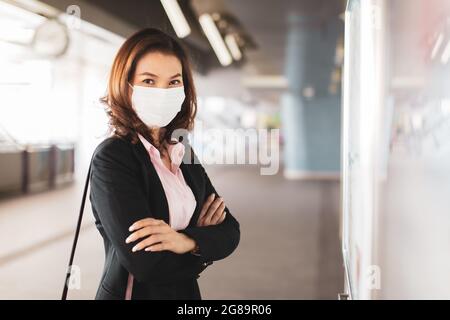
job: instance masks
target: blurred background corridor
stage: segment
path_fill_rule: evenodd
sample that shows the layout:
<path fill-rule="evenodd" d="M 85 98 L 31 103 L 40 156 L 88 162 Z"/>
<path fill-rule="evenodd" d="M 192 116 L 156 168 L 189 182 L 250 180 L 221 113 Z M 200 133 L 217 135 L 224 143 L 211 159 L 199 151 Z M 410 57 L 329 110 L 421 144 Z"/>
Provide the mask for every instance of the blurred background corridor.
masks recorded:
<path fill-rule="evenodd" d="M 338 17 L 344 11 L 343 2 L 306 1 L 296 4 L 292 1 L 178 1 L 191 30 L 190 34 L 180 40 L 190 49 L 199 100 L 198 122 L 205 128 L 280 128 L 283 100 L 287 133 L 293 137 L 287 141 L 288 159 L 281 157 L 281 166 L 275 175 L 260 175 L 259 164 L 209 165 L 207 169 L 211 179 L 242 226 L 242 239 L 238 250 L 230 257 L 204 272 L 199 280 L 204 298 L 243 299 L 260 298 L 295 299 L 336 298 L 344 283 L 339 236 L 339 169 L 340 69 L 342 62 L 343 21 Z M 94 148 L 106 136 L 107 118 L 98 98 L 105 93 L 108 74 L 114 55 L 126 37 L 143 27 L 156 27 L 177 36 L 162 1 L 0 1 L 0 18 L 3 26 L 0 41 L 2 70 L 0 89 L 2 98 L 0 124 L 2 129 L 1 186 L 3 195 L 0 205 L 0 299 L 58 299 L 61 291 L 89 160 Z M 90 206 L 88 202 L 75 263 L 82 269 L 81 290 L 71 290 L 68 298 L 93 299 L 101 274 L 104 256 L 101 238 L 94 226 Z M 231 61 L 220 61 L 196 17 L 209 13 L 223 32 L 228 32 L 237 46 Z M 294 107 L 296 99 L 315 106 L 306 120 Z M 26 183 L 23 177 L 25 148 L 28 153 Z M 305 82 L 309 84 L 301 96 L 296 95 Z M 309 28 L 305 32 L 301 26 L 306 23 Z M 169 7 L 175 1 L 165 1 Z M 299 14 L 292 14 L 293 7 Z"/>
<path fill-rule="evenodd" d="M 244 143 L 244 156 L 259 143 L 247 135 L 255 129 L 266 131 L 272 158 L 246 163 L 204 163 L 209 177 L 241 225 L 241 242 L 233 255 L 201 273 L 199 281 L 203 299 L 346 299 L 450 298 L 450 291 L 441 283 L 449 283 L 450 253 L 448 202 L 446 192 L 449 186 L 448 147 L 450 107 L 448 90 L 450 47 L 450 0 L 397 0 L 277 0 L 94 0 L 0 0 L 0 299 L 60 299 L 89 161 L 96 146 L 107 137 L 108 119 L 99 98 L 106 93 L 108 75 L 116 52 L 128 36 L 145 27 L 156 27 L 177 38 L 190 52 L 198 98 L 198 112 L 194 132 L 232 129 Z M 87 200 L 75 263 L 81 269 L 81 288 L 69 290 L 69 299 L 93 299 L 100 281 L 104 260 L 103 242 L 95 226 L 90 204 Z M 193 143 L 195 149 L 220 148 L 221 143 L 214 136 L 200 135 Z M 275 167 L 273 174 L 262 174 L 262 167 Z M 223 148 L 223 154 L 236 151 Z"/>

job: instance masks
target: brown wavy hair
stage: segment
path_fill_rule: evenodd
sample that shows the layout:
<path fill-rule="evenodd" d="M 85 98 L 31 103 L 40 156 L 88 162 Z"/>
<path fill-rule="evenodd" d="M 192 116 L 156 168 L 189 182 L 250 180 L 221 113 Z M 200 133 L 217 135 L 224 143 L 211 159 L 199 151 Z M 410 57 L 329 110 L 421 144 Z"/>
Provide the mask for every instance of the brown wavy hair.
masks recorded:
<path fill-rule="evenodd" d="M 196 95 L 190 63 L 186 51 L 183 46 L 172 37 L 160 30 L 155 28 L 146 28 L 135 33 L 124 42 L 120 48 L 113 62 L 109 77 L 107 92 L 105 96 L 99 100 L 106 105 L 106 110 L 109 120 L 109 133 L 131 141 L 134 145 L 138 140 L 137 132 L 153 144 L 158 145 L 163 142 L 171 143 L 172 134 L 175 130 L 180 129 L 192 130 L 197 109 Z M 164 54 L 173 55 L 178 58 L 182 66 L 182 76 L 185 93 L 185 99 L 182 105 L 181 110 L 176 116 L 165 128 L 164 134 L 160 137 L 160 141 L 154 141 L 151 133 L 151 129 L 139 119 L 133 108 L 129 94 L 129 86 L 128 82 L 132 80 L 138 60 L 149 52 L 159 52 Z"/>

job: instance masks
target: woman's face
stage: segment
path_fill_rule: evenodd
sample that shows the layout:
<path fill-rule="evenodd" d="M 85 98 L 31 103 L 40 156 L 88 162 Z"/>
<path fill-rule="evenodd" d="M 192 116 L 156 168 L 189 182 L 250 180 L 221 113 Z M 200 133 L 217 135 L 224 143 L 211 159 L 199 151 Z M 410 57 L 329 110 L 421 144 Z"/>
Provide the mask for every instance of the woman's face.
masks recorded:
<path fill-rule="evenodd" d="M 135 73 L 132 79 L 132 85 L 161 88 L 170 88 L 183 86 L 182 73 L 182 67 L 181 63 L 177 57 L 173 55 L 164 54 L 159 52 L 149 52 L 142 57 L 137 63 Z"/>

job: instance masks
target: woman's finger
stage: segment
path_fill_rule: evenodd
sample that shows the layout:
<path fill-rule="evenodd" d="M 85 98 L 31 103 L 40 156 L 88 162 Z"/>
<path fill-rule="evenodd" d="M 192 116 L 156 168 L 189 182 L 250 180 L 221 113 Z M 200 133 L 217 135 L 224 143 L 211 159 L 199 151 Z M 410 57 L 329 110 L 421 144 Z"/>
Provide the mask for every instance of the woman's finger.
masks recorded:
<path fill-rule="evenodd" d="M 169 243 L 165 242 L 161 242 L 163 243 L 156 244 L 146 248 L 145 251 L 149 251 L 154 252 L 159 251 L 170 250 L 170 248 Z"/>
<path fill-rule="evenodd" d="M 226 211 L 224 210 L 221 217 L 218 222 L 217 224 L 218 224 L 222 223 L 225 219 L 226 215 Z"/>
<path fill-rule="evenodd" d="M 165 234 L 154 234 L 141 241 L 132 248 L 132 251 L 135 252 L 143 249 L 152 245 L 160 242 L 165 240 L 167 237 L 167 235 Z"/>
<path fill-rule="evenodd" d="M 215 199 L 215 195 L 213 192 L 207 199 L 202 208 L 201 212 L 199 216 L 199 220 L 204 218 L 204 216 L 206 213 L 208 209 L 214 200 Z"/>
<path fill-rule="evenodd" d="M 211 219 L 211 224 L 216 225 L 221 217 L 223 212 L 224 212 L 225 207 L 225 203 L 223 201 L 213 214 L 212 218 Z"/>
<path fill-rule="evenodd" d="M 220 197 L 218 198 L 216 198 L 212 204 L 210 206 L 205 216 L 205 218 L 204 220 L 207 225 L 209 225 L 214 214 L 217 209 L 221 204 L 223 201 L 224 200 Z"/>
<path fill-rule="evenodd" d="M 200 217 L 197 222 L 197 226 L 204 226 L 204 219 L 200 219 Z"/>
<path fill-rule="evenodd" d="M 128 243 L 135 241 L 146 236 L 150 235 L 150 229 L 149 227 L 145 227 L 140 229 L 139 229 L 130 235 L 126 238 L 125 242 Z"/>
<path fill-rule="evenodd" d="M 170 227 L 167 225 L 154 225 L 152 226 L 148 226 L 140 229 L 134 232 L 128 237 L 127 238 L 125 242 L 128 243 L 132 242 L 144 237 L 154 234 L 166 233 L 170 231 Z"/>
<path fill-rule="evenodd" d="M 144 227 L 152 225 L 160 225 L 165 223 L 165 221 L 152 218 L 144 218 L 146 219 L 142 219 L 135 222 L 129 227 L 129 231 L 132 231 L 137 230 Z"/>

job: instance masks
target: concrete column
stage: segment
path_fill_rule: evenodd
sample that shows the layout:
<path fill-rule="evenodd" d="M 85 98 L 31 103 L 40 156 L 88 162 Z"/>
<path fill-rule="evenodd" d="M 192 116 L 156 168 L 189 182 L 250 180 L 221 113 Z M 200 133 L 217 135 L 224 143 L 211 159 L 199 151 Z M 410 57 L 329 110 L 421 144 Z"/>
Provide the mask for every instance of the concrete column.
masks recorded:
<path fill-rule="evenodd" d="M 328 177 L 337 177 L 339 173 L 340 133 L 340 94 L 331 95 L 328 91 L 329 82 L 334 65 L 334 59 L 335 49 L 339 28 L 331 23 L 321 24 L 313 18 L 291 13 L 288 17 L 288 30 L 284 73 L 289 83 L 288 88 L 281 96 L 281 113 L 282 129 L 284 140 L 284 173 L 287 178 Z"/>

